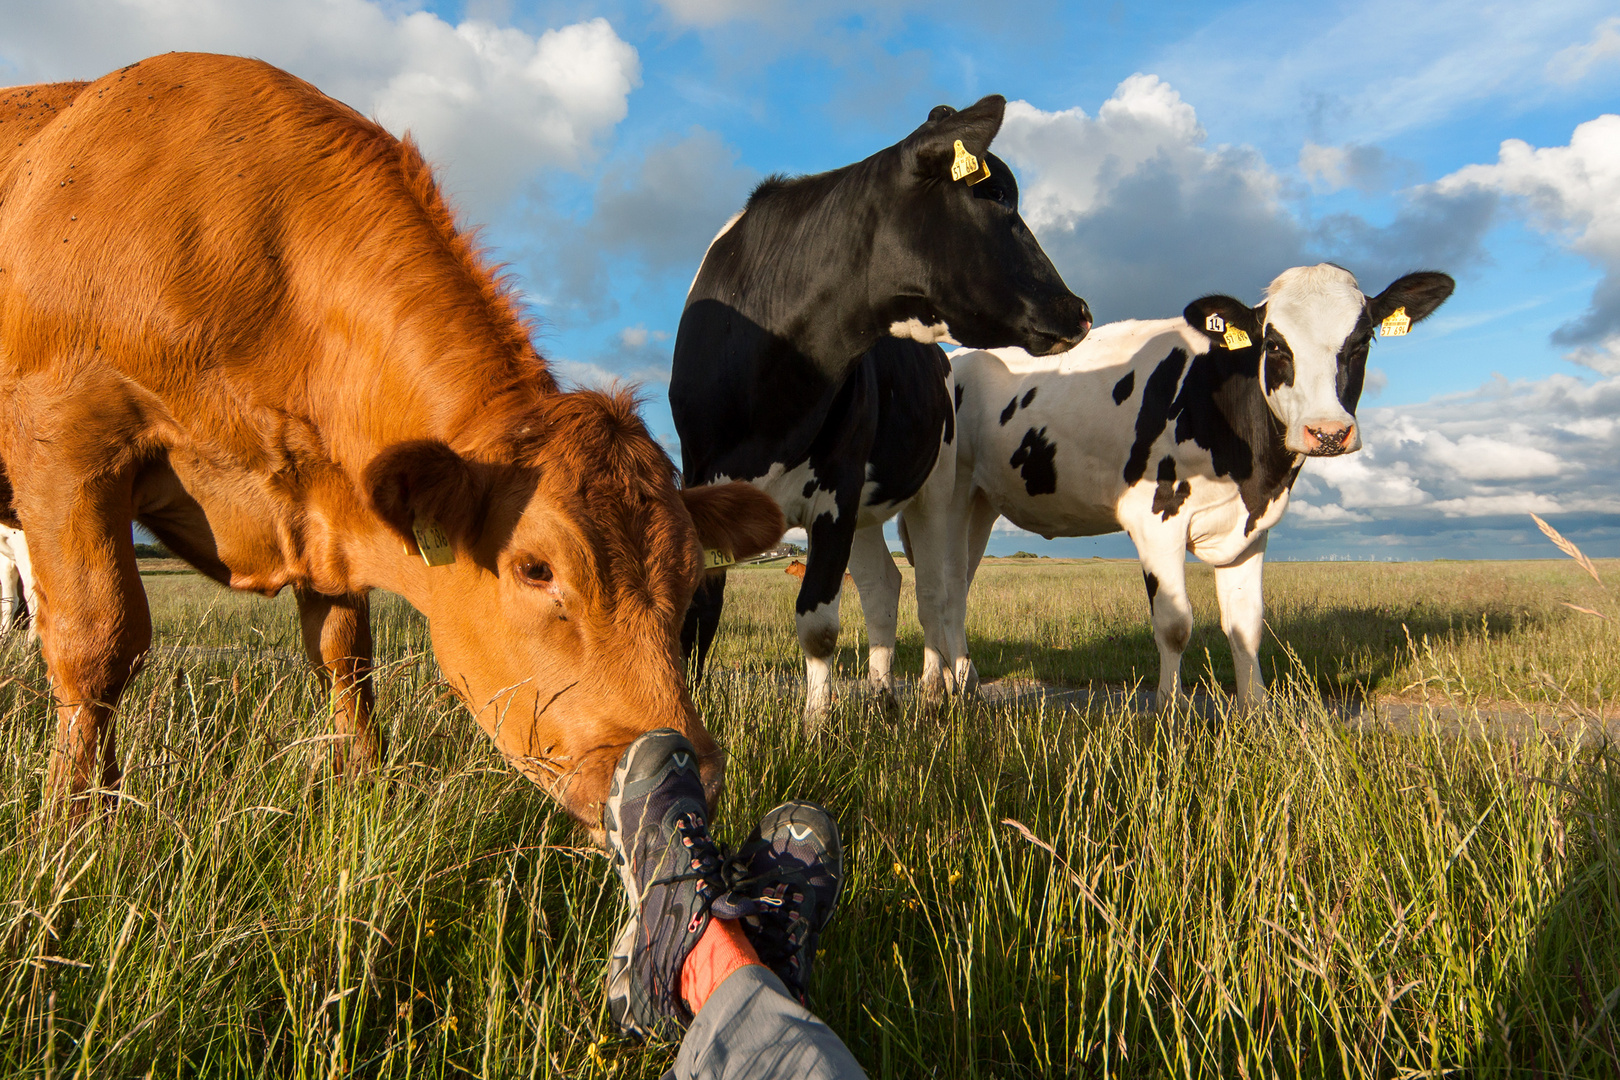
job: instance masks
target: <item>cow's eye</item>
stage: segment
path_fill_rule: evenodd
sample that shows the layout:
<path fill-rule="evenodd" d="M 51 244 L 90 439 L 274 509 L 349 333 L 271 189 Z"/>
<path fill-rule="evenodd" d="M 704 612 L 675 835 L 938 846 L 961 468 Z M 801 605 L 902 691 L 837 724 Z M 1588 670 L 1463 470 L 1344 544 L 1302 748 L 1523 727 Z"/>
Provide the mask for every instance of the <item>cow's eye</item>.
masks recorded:
<path fill-rule="evenodd" d="M 549 584 L 553 581 L 553 571 L 549 564 L 543 561 L 527 561 L 519 565 L 518 572 L 521 579 L 527 584 L 538 586 Z"/>

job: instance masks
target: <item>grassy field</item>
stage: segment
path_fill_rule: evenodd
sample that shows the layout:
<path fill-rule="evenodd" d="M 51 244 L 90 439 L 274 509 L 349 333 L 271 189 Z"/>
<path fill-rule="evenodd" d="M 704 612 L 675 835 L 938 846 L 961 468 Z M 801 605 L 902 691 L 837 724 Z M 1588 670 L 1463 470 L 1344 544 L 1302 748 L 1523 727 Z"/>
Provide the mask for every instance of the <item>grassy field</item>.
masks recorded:
<path fill-rule="evenodd" d="M 889 714 L 853 696 L 818 743 L 802 736 L 791 580 L 772 567 L 737 572 L 701 707 L 732 759 L 719 832 L 733 840 L 781 798 L 807 796 L 836 810 L 852 860 L 850 883 L 811 987 L 821 1011 L 875 1077 L 1620 1075 L 1620 759 L 1605 747 L 1549 738 L 1454 741 L 1431 731 L 1344 730 L 1325 707 L 1336 696 L 1385 695 L 1472 705 L 1515 700 L 1606 712 L 1620 685 L 1620 630 L 1561 602 L 1618 612 L 1573 563 L 1272 565 L 1267 574 L 1273 706 L 1265 715 L 1198 717 L 971 706 Z M 126 696 L 119 737 L 127 771 L 122 809 L 71 841 L 41 826 L 37 814 L 52 722 L 38 648 L 15 634 L 0 646 L 0 1072 L 7 1076 L 659 1076 L 674 1052 L 618 1040 L 605 1014 L 600 976 L 620 903 L 608 864 L 544 798 L 502 765 L 436 676 L 421 619 L 392 597 L 376 603 L 380 712 L 392 745 L 380 777 L 342 784 L 324 776 L 326 708 L 302 663 L 294 604 L 231 595 L 186 573 L 148 578 L 158 628 L 154 656 Z M 981 674 L 1073 685 L 1153 681 L 1157 664 L 1135 563 L 1009 560 L 985 564 L 968 624 Z M 1184 676 L 1227 687 L 1232 674 L 1207 572 L 1192 570 L 1197 629 Z M 862 674 L 861 619 L 852 597 L 845 607 L 844 675 Z M 898 670 L 913 676 L 921 662 L 915 616 L 903 623 Z"/>

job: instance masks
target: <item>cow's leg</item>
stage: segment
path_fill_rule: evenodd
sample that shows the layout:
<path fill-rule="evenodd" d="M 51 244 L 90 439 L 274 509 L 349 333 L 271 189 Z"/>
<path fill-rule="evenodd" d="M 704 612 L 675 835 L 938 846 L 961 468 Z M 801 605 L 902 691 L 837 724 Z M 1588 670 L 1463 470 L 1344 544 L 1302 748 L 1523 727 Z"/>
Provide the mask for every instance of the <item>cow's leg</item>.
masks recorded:
<path fill-rule="evenodd" d="M 898 607 L 902 578 L 886 543 L 883 524 L 858 528 L 852 541 L 849 570 L 858 590 L 869 638 L 869 682 L 889 706 L 896 703 L 892 666 L 897 633 Z"/>
<path fill-rule="evenodd" d="M 808 732 L 818 731 L 830 715 L 834 701 L 833 667 L 839 630 L 839 599 L 855 532 L 855 507 L 852 499 L 847 510 L 835 520 L 832 514 L 822 514 L 815 519 L 808 531 L 809 541 L 805 571 L 796 603 L 796 625 L 799 641 L 806 657 L 807 691 L 803 720 Z"/>
<path fill-rule="evenodd" d="M 1256 540 L 1236 561 L 1213 569 L 1223 629 L 1232 648 L 1238 704 L 1245 709 L 1264 704 L 1265 685 L 1258 658 L 1264 619 L 1262 580 L 1263 557 L 1268 535 L 1263 531 Z"/>
<path fill-rule="evenodd" d="M 0 555 L 0 635 L 9 632 L 17 616 L 21 590 L 21 576 L 14 562 Z"/>
<path fill-rule="evenodd" d="M 979 676 L 970 657 L 966 634 L 967 602 L 972 583 L 984 555 L 992 528 L 999 515 L 982 490 L 975 488 L 966 502 L 964 517 L 965 544 L 962 565 L 953 569 L 951 579 L 950 613 L 947 625 L 947 641 L 956 691 L 964 695 L 975 693 L 979 683 Z"/>
<path fill-rule="evenodd" d="M 956 489 L 957 447 L 944 446 L 927 480 L 901 513 L 899 530 L 906 553 L 915 570 L 918 617 L 923 629 L 923 668 L 919 691 L 924 700 L 937 700 L 956 688 L 948 661 L 947 629 L 954 578 L 965 573 L 966 560 L 963 510 L 956 505 L 960 497 Z"/>
<path fill-rule="evenodd" d="M 70 801 L 76 817 L 90 805 L 81 796 L 97 788 L 115 790 L 122 778 L 117 760 L 115 710 L 121 692 L 138 669 L 151 643 L 150 613 L 137 568 L 130 524 L 134 515 L 129 477 L 105 476 L 86 486 L 31 500 L 29 523 L 36 540 L 37 608 L 34 614 L 57 705 L 58 729 L 46 784 L 50 797 Z"/>
<path fill-rule="evenodd" d="M 716 634 L 723 608 L 726 573 L 722 570 L 707 572 L 696 590 L 688 608 L 681 633 L 682 655 L 691 659 L 695 649 L 696 659 L 694 681 L 701 680 L 708 651 Z"/>
<path fill-rule="evenodd" d="M 376 767 L 383 753 L 373 721 L 374 693 L 371 677 L 373 646 L 369 622 L 369 602 L 364 594 L 327 595 L 301 588 L 296 592 L 306 653 L 330 697 L 333 726 L 336 734 L 349 737 L 333 744 L 333 771 L 364 772 Z"/>
<path fill-rule="evenodd" d="M 1156 700 L 1157 708 L 1167 708 L 1181 692 L 1179 666 L 1191 634 L 1193 617 L 1187 593 L 1185 575 L 1186 541 L 1184 532 L 1167 530 L 1151 532 L 1137 543 L 1150 608 L 1152 627 L 1162 662 Z"/>

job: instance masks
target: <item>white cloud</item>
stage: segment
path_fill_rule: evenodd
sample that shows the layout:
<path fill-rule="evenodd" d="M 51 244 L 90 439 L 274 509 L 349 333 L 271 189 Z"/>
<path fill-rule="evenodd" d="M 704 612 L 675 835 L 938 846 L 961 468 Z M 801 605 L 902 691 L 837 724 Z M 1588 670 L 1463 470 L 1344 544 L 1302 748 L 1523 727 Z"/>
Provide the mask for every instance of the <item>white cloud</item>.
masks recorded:
<path fill-rule="evenodd" d="M 1163 315 L 1205 291 L 1256 291 L 1281 270 L 1299 261 L 1303 238 L 1300 226 L 1280 203 L 1280 181 L 1255 151 L 1247 147 L 1209 146 L 1194 109 L 1168 84 L 1153 75 L 1135 74 L 1123 81 L 1092 118 L 1081 107 L 1048 113 L 1022 101 L 1011 102 L 994 149 L 1019 171 L 1022 213 L 1071 286 L 1088 299 L 1100 320 Z"/>
<path fill-rule="evenodd" d="M 623 328 L 619 335 L 620 343 L 625 347 L 631 349 L 641 349 L 646 347 L 651 343 L 660 343 L 669 339 L 670 335 L 668 331 L 649 331 L 645 326 L 639 325 Z"/>
<path fill-rule="evenodd" d="M 1514 493 L 1501 495 L 1472 496 L 1436 501 L 1431 508 L 1450 518 L 1499 515 L 1554 514 L 1563 512 L 1564 508 L 1555 500 L 1548 496 L 1529 493 Z"/>
<path fill-rule="evenodd" d="M 628 371 L 616 370 L 596 363 L 560 358 L 548 358 L 547 363 L 556 380 L 569 387 L 587 389 L 606 389 L 628 385 L 666 387 L 670 377 L 668 367 L 643 367 Z"/>
<path fill-rule="evenodd" d="M 1377 146 L 1361 144 L 1323 145 L 1307 139 L 1300 150 L 1298 166 L 1305 178 L 1321 190 L 1332 192 L 1347 187 L 1354 187 L 1366 193 L 1375 193 L 1387 188 L 1396 174 L 1408 176 L 1415 172 L 1410 163 L 1396 161 Z"/>
<path fill-rule="evenodd" d="M 1555 83 L 1572 84 L 1581 81 L 1595 68 L 1607 61 L 1620 60 L 1620 17 L 1611 17 L 1598 24 L 1590 41 L 1569 47 L 1557 53 L 1547 65 L 1547 77 Z"/>
<path fill-rule="evenodd" d="M 1512 382 L 1499 378 L 1471 393 L 1443 396 L 1418 405 L 1361 410 L 1364 450 L 1346 457 L 1309 462 L 1297 486 L 1308 507 L 1299 519 L 1307 524 L 1370 520 L 1416 525 L 1436 518 L 1481 518 L 1534 513 L 1616 514 L 1620 506 L 1620 376 L 1590 383 L 1562 374 L 1540 380 Z"/>
<path fill-rule="evenodd" d="M 1317 506 L 1300 499 L 1291 499 L 1287 510 L 1290 516 L 1313 524 L 1354 523 L 1368 522 L 1374 519 L 1370 515 L 1362 512 L 1349 510 L 1339 505 Z"/>
<path fill-rule="evenodd" d="M 1329 259 L 1351 268 L 1374 291 L 1415 265 L 1441 266 L 1456 272 L 1477 259 L 1497 195 L 1476 190 L 1443 195 L 1421 187 L 1404 194 L 1390 223 L 1376 227 L 1357 215 L 1336 214 L 1313 221 L 1296 213 L 1296 192 L 1251 146 L 1211 145 L 1194 109 L 1171 85 L 1154 75 L 1136 74 L 1124 80 L 1092 118 L 1080 107 L 1048 113 L 1022 101 L 1011 102 L 995 148 L 1020 174 L 1022 212 L 1069 285 L 1088 300 L 1099 321 L 1171 315 L 1197 296 L 1218 291 L 1254 301 L 1271 278 L 1287 267 Z M 1333 168 L 1336 180 L 1366 185 L 1370 176 L 1405 169 L 1372 149 L 1317 148 L 1318 169 Z"/>
<path fill-rule="evenodd" d="M 47 4 L 5 3 L 0 26 L 0 77 L 17 82 L 95 77 L 149 55 L 176 49 L 249 54 L 283 67 L 399 132 L 410 129 L 442 173 L 458 204 L 481 220 L 499 211 L 534 174 L 548 168 L 574 169 L 593 160 L 597 143 L 626 115 L 629 93 L 641 79 L 638 55 L 601 17 L 533 35 L 473 18 L 453 26 L 427 11 L 401 12 L 397 4 L 367 0 L 260 0 L 252 5 L 215 0 L 55 0 Z"/>
<path fill-rule="evenodd" d="M 1554 235 L 1604 270 L 1605 275 L 1594 291 L 1588 310 L 1578 319 L 1558 329 L 1553 341 L 1572 347 L 1569 358 L 1605 374 L 1620 374 L 1620 115 L 1607 114 L 1576 126 L 1569 145 L 1537 148 L 1515 138 L 1502 142 L 1497 163 L 1469 165 L 1443 178 L 1433 188 L 1444 197 L 1482 190 L 1513 197 L 1535 228 Z"/>
<path fill-rule="evenodd" d="M 1008 536 L 1038 538 L 1036 534 L 1017 526 L 1005 517 L 998 517 L 992 527 L 992 532 Z"/>
<path fill-rule="evenodd" d="M 1521 442 L 1466 433 L 1455 441 L 1438 432 L 1420 434 L 1406 441 L 1422 446 L 1428 461 L 1463 479 L 1487 481 L 1519 480 L 1555 476 L 1564 471 L 1564 465 L 1556 455 Z M 1519 425 L 1519 438 L 1533 438 L 1533 434 Z"/>
<path fill-rule="evenodd" d="M 1381 509 L 1418 505 L 1430 499 L 1415 479 L 1409 473 L 1405 462 L 1395 461 L 1381 468 L 1377 464 L 1379 449 L 1367 444 L 1370 439 L 1363 420 L 1364 449 L 1347 457 L 1308 462 L 1308 466 L 1317 478 L 1339 490 L 1338 504 L 1348 509 Z"/>

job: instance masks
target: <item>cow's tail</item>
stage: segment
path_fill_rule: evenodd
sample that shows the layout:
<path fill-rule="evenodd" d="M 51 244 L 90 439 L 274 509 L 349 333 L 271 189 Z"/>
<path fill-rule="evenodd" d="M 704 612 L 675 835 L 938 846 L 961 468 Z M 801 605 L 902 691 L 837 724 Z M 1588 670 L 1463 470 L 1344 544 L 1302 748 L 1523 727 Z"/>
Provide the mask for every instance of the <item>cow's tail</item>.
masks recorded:
<path fill-rule="evenodd" d="M 908 564 L 913 567 L 916 565 L 903 511 L 898 520 L 898 532 L 905 558 Z"/>

